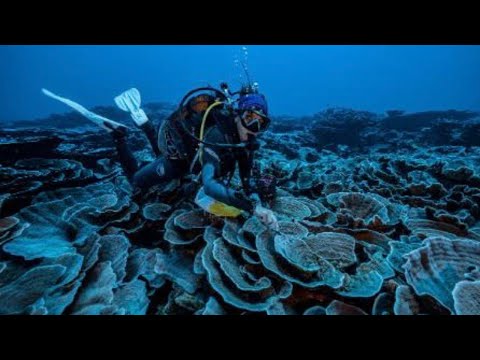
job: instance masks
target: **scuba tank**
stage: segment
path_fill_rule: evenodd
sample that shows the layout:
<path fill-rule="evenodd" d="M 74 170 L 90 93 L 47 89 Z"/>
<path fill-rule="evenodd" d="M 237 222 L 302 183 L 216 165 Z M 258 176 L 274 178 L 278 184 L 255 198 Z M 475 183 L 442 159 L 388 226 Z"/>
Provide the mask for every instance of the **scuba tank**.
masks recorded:
<path fill-rule="evenodd" d="M 246 144 L 230 144 L 208 143 L 203 140 L 206 130 L 216 124 L 215 117 L 210 115 L 215 107 L 215 113 L 223 112 L 224 117 L 234 117 L 236 112 L 235 105 L 239 100 L 233 97 L 244 95 L 246 87 L 239 91 L 231 93 L 228 84 L 222 83 L 220 86 L 221 90 L 213 87 L 202 87 L 194 89 L 187 93 L 182 99 L 176 111 L 159 125 L 157 140 L 159 149 L 161 149 L 162 154 L 170 158 L 181 159 L 191 159 L 201 144 L 214 147 L 227 148 L 243 148 L 247 146 Z M 256 83 L 248 89 L 253 90 Z"/>
<path fill-rule="evenodd" d="M 206 92 L 209 88 L 198 88 L 190 92 L 185 96 L 177 109 L 165 120 L 161 124 L 158 130 L 157 141 L 163 155 L 169 158 L 180 159 L 191 159 L 197 145 L 192 137 L 188 135 L 189 133 L 193 135 L 197 134 L 201 123 L 201 118 L 210 105 L 214 103 L 216 98 L 212 95 Z"/>

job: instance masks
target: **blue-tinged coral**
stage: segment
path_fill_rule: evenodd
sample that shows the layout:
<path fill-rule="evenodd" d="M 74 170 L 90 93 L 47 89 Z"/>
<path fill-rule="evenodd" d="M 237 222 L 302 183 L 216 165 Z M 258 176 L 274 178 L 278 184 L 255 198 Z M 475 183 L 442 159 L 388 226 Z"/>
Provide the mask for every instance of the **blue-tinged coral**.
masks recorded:
<path fill-rule="evenodd" d="M 204 248 L 203 248 L 199 250 L 195 256 L 193 264 L 193 272 L 198 275 L 202 275 L 206 274 L 206 271 L 204 267 L 203 268 L 202 258 L 202 254 L 204 250 Z M 208 240 L 211 242 L 215 241 L 215 239 L 213 240 Z"/>
<path fill-rule="evenodd" d="M 326 200 L 337 209 L 337 213 L 341 214 L 345 213 L 353 217 L 353 219 L 358 219 L 363 221 L 366 226 L 376 221 L 383 225 L 392 225 L 400 221 L 405 218 L 406 209 L 404 206 L 394 205 L 379 195 L 367 193 L 358 193 L 354 192 L 350 193 L 341 192 L 328 195 Z"/>
<path fill-rule="evenodd" d="M 1 266 L 2 270 L 0 273 L 0 287 L 7 285 L 20 277 L 28 271 L 28 270 L 33 268 L 31 265 L 24 262 L 16 261 L 16 259 L 4 259 Z"/>
<path fill-rule="evenodd" d="M 242 231 L 242 225 L 236 220 L 229 220 L 225 220 L 223 228 L 221 233 L 224 240 L 235 246 L 237 246 L 250 251 L 256 251 L 254 242 L 255 238 L 246 234 Z"/>
<path fill-rule="evenodd" d="M 114 192 L 115 188 L 111 185 L 93 185 L 84 189 L 80 188 L 73 189 L 69 192 L 65 189 L 41 194 L 34 199 L 32 205 L 26 207 L 16 214 L 21 224 L 29 224 L 20 237 L 16 238 L 4 245 L 3 250 L 10 254 L 23 257 L 28 260 L 46 257 L 54 258 L 66 254 L 72 254 L 76 252 L 75 245 L 81 246 L 89 235 L 105 226 L 115 214 L 120 214 L 125 205 L 119 206 L 119 199 Z"/>
<path fill-rule="evenodd" d="M 306 169 L 303 169 L 298 175 L 297 181 L 296 182 L 296 186 L 298 190 L 310 190 L 315 187 L 320 183 L 320 176 L 318 176 L 310 170 Z"/>
<path fill-rule="evenodd" d="M 254 273 L 250 271 L 248 264 L 243 264 L 239 261 L 243 259 L 237 259 L 233 253 L 233 249 L 229 248 L 222 239 L 218 239 L 213 242 L 212 254 L 214 259 L 219 265 L 224 275 L 229 278 L 229 280 L 233 282 L 240 291 L 253 291 L 258 292 L 270 288 L 272 285 L 271 281 L 266 277 L 256 277 Z"/>
<path fill-rule="evenodd" d="M 388 244 L 390 244 L 390 251 L 386 259 L 389 265 L 395 270 L 400 273 L 403 273 L 404 270 L 403 267 L 407 260 L 405 256 L 422 245 L 418 243 L 416 244 L 411 244 L 399 241 L 392 241 Z"/>
<path fill-rule="evenodd" d="M 194 257 L 183 251 L 173 249 L 168 252 L 160 252 L 156 254 L 156 262 L 154 268 L 154 272 L 159 275 L 160 275 L 179 286 L 187 292 L 192 294 L 197 290 L 200 285 L 200 276 L 194 272 Z"/>
<path fill-rule="evenodd" d="M 256 244 L 260 258 L 265 267 L 282 278 L 291 282 L 307 287 L 318 287 L 324 285 L 334 288 L 339 288 L 345 276 L 330 263 L 309 247 L 308 242 L 301 237 L 293 237 L 286 235 L 275 235 L 268 231 L 263 231 L 257 238 Z"/>
<path fill-rule="evenodd" d="M 468 180 L 475 174 L 474 170 L 469 167 L 468 160 L 456 158 L 457 159 L 452 159 L 444 164 L 441 171 L 441 175 L 450 180 L 460 183 L 468 183 Z"/>
<path fill-rule="evenodd" d="M 271 207 L 279 221 L 279 230 L 267 229 L 255 215 L 224 219 L 207 214 L 192 201 L 192 186 L 182 179 L 159 185 L 140 193 L 130 185 L 117 160 L 113 141 L 81 118 L 70 114 L 35 123 L 35 128 L 0 129 L 0 313 L 47 315 L 58 314 L 241 314 L 258 313 L 270 315 L 373 314 L 478 314 L 480 219 L 480 155 L 476 115 L 452 111 L 407 114 L 391 110 L 386 116 L 347 109 L 330 109 L 303 119 L 276 118 L 270 131 L 262 135 L 255 162 L 259 172 L 275 176 L 277 183 L 276 195 L 266 206 Z M 154 158 L 140 129 L 130 128 L 129 142 L 138 161 L 147 162 Z M 169 115 L 170 107 L 145 105 L 151 119 L 160 121 Z M 129 116 L 112 108 L 97 108 L 102 115 L 127 123 Z M 242 185 L 237 173 L 232 180 L 233 188 Z M 42 123 L 54 124 L 54 132 Z M 418 129 L 419 122 L 429 130 Z"/>
<path fill-rule="evenodd" d="M 298 222 L 283 221 L 279 221 L 278 224 L 279 231 L 278 229 L 279 234 L 287 236 L 291 238 L 298 238 L 298 239 L 306 237 L 309 233 L 306 227 L 305 227 Z M 260 233 L 256 236 L 260 235 Z"/>
<path fill-rule="evenodd" d="M 375 299 L 372 310 L 372 315 L 393 315 L 394 310 L 393 309 L 395 301 L 395 297 L 392 294 L 384 292 L 379 294 L 378 295 Z"/>
<path fill-rule="evenodd" d="M 407 174 L 407 178 L 409 182 L 408 187 L 409 194 L 416 196 L 427 196 L 435 192 L 435 186 L 438 186 L 440 191 L 444 194 L 448 193 L 441 183 L 440 183 L 432 176 L 428 173 L 424 171 L 415 170 L 411 171 Z"/>
<path fill-rule="evenodd" d="M 376 246 L 382 249 L 387 254 L 389 250 L 389 243 L 393 240 L 384 234 L 376 231 L 363 229 L 356 229 L 351 231 L 346 232 L 350 234 L 357 240 L 357 243 L 362 243 Z"/>
<path fill-rule="evenodd" d="M 23 233 L 21 237 L 17 237 L 3 246 L 3 250 L 12 255 L 21 256 L 28 260 L 46 257 L 54 258 L 66 254 L 72 254 L 76 252 L 73 243 L 78 240 L 82 240 L 92 230 L 85 226 L 80 228 L 77 224 L 60 220 L 65 209 L 76 205 L 73 199 L 69 197 L 65 199 L 46 203 L 35 204 L 23 209 L 17 216 L 23 222 L 31 224 Z"/>
<path fill-rule="evenodd" d="M 8 284 L 0 287 L 0 314 L 23 314 L 27 307 L 33 304 L 44 296 L 46 292 L 56 285 L 64 274 L 67 269 L 61 265 L 46 265 L 35 267 L 26 272 L 15 280 Z"/>
<path fill-rule="evenodd" d="M 4 193 L 0 194 L 0 212 L 2 211 L 3 205 L 9 198 L 12 195 L 9 193 Z"/>
<path fill-rule="evenodd" d="M 120 235 L 105 235 L 99 240 L 100 246 L 98 257 L 99 257 L 99 261 L 111 261 L 111 266 L 116 276 L 116 282 L 121 283 L 126 275 L 126 267 L 128 255 L 128 251 L 130 247 L 130 243 L 128 239 L 124 236 Z"/>
<path fill-rule="evenodd" d="M 313 251 L 324 259 L 328 261 L 337 268 L 345 268 L 357 262 L 357 258 L 355 252 L 355 239 L 351 236 L 346 234 L 330 232 L 323 232 L 315 235 L 311 235 L 304 240 Z"/>
<path fill-rule="evenodd" d="M 432 237 L 437 236 L 453 239 L 460 237 L 468 237 L 468 232 L 450 224 L 442 222 L 429 220 L 425 219 L 413 219 L 408 221 L 407 225 L 411 230 L 413 235 L 415 235 L 424 239 L 428 237 Z"/>
<path fill-rule="evenodd" d="M 321 306 L 313 306 L 304 311 L 303 315 L 312 316 L 326 315 L 326 311 L 325 307 Z"/>
<path fill-rule="evenodd" d="M 244 260 L 248 263 L 254 265 L 260 265 L 262 264 L 257 252 L 245 250 L 243 248 L 241 253 L 243 260 Z"/>
<path fill-rule="evenodd" d="M 353 297 L 366 298 L 375 296 L 380 290 L 383 284 L 383 276 L 378 272 L 374 270 L 367 269 L 363 269 L 359 268 L 358 272 L 353 275 L 345 274 L 341 286 L 336 289 L 336 293 L 342 296 L 347 297 Z"/>
<path fill-rule="evenodd" d="M 333 213 L 326 208 L 320 201 L 314 200 L 304 197 L 298 197 L 296 200 L 301 202 L 308 207 L 311 213 L 308 217 L 309 220 L 325 222 L 332 222 L 334 217 Z"/>
<path fill-rule="evenodd" d="M 193 210 L 195 211 L 190 211 L 182 213 L 174 217 L 174 225 L 184 230 L 199 229 L 203 229 L 207 227 L 210 223 L 209 219 L 205 215 L 204 211 L 200 210 Z"/>
<path fill-rule="evenodd" d="M 137 279 L 120 286 L 118 289 L 114 290 L 114 294 L 113 305 L 117 307 L 124 315 L 145 315 L 150 301 L 147 295 L 147 286 L 145 282 L 141 280 Z"/>
<path fill-rule="evenodd" d="M 261 223 L 257 216 L 253 216 L 246 220 L 238 231 L 237 241 L 245 246 L 243 246 L 247 251 L 249 250 L 253 251 L 255 248 L 255 242 L 256 236 L 267 228 L 266 226 Z"/>
<path fill-rule="evenodd" d="M 368 315 L 366 312 L 356 306 L 350 305 L 341 301 L 335 300 L 328 305 L 328 306 L 325 311 L 327 316 L 328 315 L 344 315 L 348 316 L 359 315 Z"/>
<path fill-rule="evenodd" d="M 292 197 L 277 197 L 274 201 L 272 205 L 272 210 L 279 214 L 279 215 L 283 216 L 287 218 L 300 220 L 311 216 L 311 212 L 308 206 L 299 201 Z"/>
<path fill-rule="evenodd" d="M 370 248 L 368 247 L 365 248 L 365 252 L 369 260 L 363 262 L 357 267 L 357 271 L 364 272 L 376 271 L 377 273 L 381 275 L 383 279 L 389 279 L 394 277 L 395 273 L 393 269 L 389 264 L 386 259 L 386 257 L 382 249 L 371 246 Z"/>
<path fill-rule="evenodd" d="M 455 313 L 459 315 L 480 315 L 480 280 L 475 281 L 461 281 L 456 284 L 454 290 L 453 288 L 452 294 L 454 301 L 454 305 Z"/>
<path fill-rule="evenodd" d="M 77 291 L 81 284 L 84 277 L 84 273 L 80 274 L 83 263 L 83 257 L 79 255 L 65 255 L 55 259 L 46 259 L 40 264 L 43 266 L 56 265 L 60 265 L 64 267 L 65 271 L 61 278 L 59 278 L 55 284 L 45 288 L 45 291 L 41 300 L 41 312 L 38 308 L 39 314 L 58 315 L 62 314 L 65 310 L 73 301 Z M 38 307 L 35 303 L 32 309 Z"/>
<path fill-rule="evenodd" d="M 155 267 L 157 260 L 157 254 L 162 254 L 162 251 L 158 249 L 151 249 L 139 248 L 130 252 L 127 261 L 125 269 L 126 269 L 126 275 L 124 279 L 125 282 L 132 282 L 138 279 L 146 281 L 149 286 L 154 289 L 160 288 L 164 285 L 166 280 L 164 276 L 155 272 Z"/>
<path fill-rule="evenodd" d="M 157 221 L 166 219 L 166 214 L 171 208 L 171 206 L 167 204 L 159 203 L 151 203 L 153 204 L 148 204 L 142 208 L 142 213 L 145 219 L 152 221 Z"/>
<path fill-rule="evenodd" d="M 224 231 L 220 228 L 217 228 L 213 226 L 209 226 L 205 228 L 203 235 L 204 240 L 207 242 L 211 242 L 218 238 L 222 236 L 222 231 Z"/>
<path fill-rule="evenodd" d="M 77 247 L 77 253 L 83 256 L 82 271 L 86 272 L 94 266 L 97 262 L 99 258 L 99 252 L 101 247 L 100 240 L 101 236 L 96 233 L 92 233 L 85 241 L 83 245 Z"/>
<path fill-rule="evenodd" d="M 200 239 L 206 227 L 208 227 L 209 223 L 208 219 L 204 216 L 202 211 L 175 210 L 168 219 L 165 224 L 165 230 L 164 239 L 174 245 L 188 245 L 193 243 Z"/>
<path fill-rule="evenodd" d="M 204 308 L 200 310 L 199 310 L 194 314 L 199 315 L 207 315 L 205 316 L 212 315 L 226 315 L 227 313 L 222 307 L 218 301 L 213 297 L 210 297 L 206 303 Z"/>
<path fill-rule="evenodd" d="M 176 217 L 185 214 L 186 210 L 175 210 L 168 219 L 165 224 L 165 228 L 164 239 L 170 243 L 174 245 L 187 245 L 191 244 L 196 241 L 200 238 L 201 232 L 199 228 L 193 231 L 189 231 L 175 225 L 175 221 Z"/>
<path fill-rule="evenodd" d="M 394 311 L 394 315 L 415 315 L 420 314 L 420 306 L 418 301 L 413 291 L 409 286 L 405 285 L 401 285 L 396 288 L 395 294 Z"/>
<path fill-rule="evenodd" d="M 113 304 L 114 294 L 114 290 L 117 286 L 117 281 L 116 276 L 110 261 L 97 263 L 89 273 L 82 286 L 78 291 L 78 294 L 75 301 L 72 306 L 72 315 L 101 315 L 124 314 L 118 307 Z"/>
<path fill-rule="evenodd" d="M 20 222 L 19 218 L 12 217 L 8 217 L 1 220 L 0 229 L 0 245 L 1 245 L 21 235 L 31 224 L 26 222 Z"/>
<path fill-rule="evenodd" d="M 157 315 L 192 315 L 197 314 L 203 310 L 206 303 L 204 294 L 192 294 L 186 291 L 182 288 L 174 284 L 173 284 L 171 289 L 165 302 L 161 304 L 157 307 Z"/>
<path fill-rule="evenodd" d="M 456 284 L 465 279 L 465 274 L 467 274 L 473 269 L 480 266 L 480 242 L 469 240 L 452 240 L 441 237 L 434 237 L 426 239 L 423 246 L 413 251 L 406 255 L 407 261 L 404 266 L 406 279 L 418 295 L 429 295 L 434 298 L 441 304 L 452 312 L 454 312 L 454 302 L 452 294 Z"/>
<path fill-rule="evenodd" d="M 241 256 L 235 255 L 234 250 L 230 244 L 221 239 L 217 239 L 212 243 L 208 243 L 203 251 L 202 256 L 203 265 L 207 272 L 207 276 L 210 285 L 223 299 L 227 303 L 235 307 L 255 312 L 265 311 L 274 303 L 291 295 L 292 287 L 290 283 L 272 278 L 264 277 L 258 277 L 255 273 L 253 265 L 251 271 L 248 264 L 241 264 L 242 259 Z"/>
<path fill-rule="evenodd" d="M 6 218 L 0 219 L 0 239 L 6 236 L 7 235 L 9 230 L 19 223 L 19 219 L 14 217 L 8 217 Z"/>

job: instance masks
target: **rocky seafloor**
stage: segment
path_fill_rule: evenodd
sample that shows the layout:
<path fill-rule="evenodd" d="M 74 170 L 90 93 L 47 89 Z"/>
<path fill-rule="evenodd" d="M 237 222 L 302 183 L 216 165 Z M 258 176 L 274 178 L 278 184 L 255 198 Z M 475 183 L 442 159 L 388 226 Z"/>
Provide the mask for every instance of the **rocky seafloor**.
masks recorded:
<path fill-rule="evenodd" d="M 270 315 L 415 315 L 480 314 L 480 122 L 477 113 L 462 111 L 429 111 L 411 114 L 393 111 L 385 115 L 347 109 L 329 109 L 310 117 L 300 118 L 277 117 L 270 132 L 262 137 L 258 160 L 261 171 L 275 175 L 278 181 L 277 193 L 270 205 L 279 219 L 279 233 L 266 228 L 255 218 L 224 219 L 210 216 L 194 205 L 192 192 L 187 182 L 178 180 L 144 193 L 133 192 L 118 163 L 112 141 L 104 131 L 91 125 L 77 114 L 56 115 L 46 119 L 3 124 L 0 130 L 0 314 L 85 314 L 214 315 L 219 314 Z M 126 114 L 108 107 L 93 110 L 114 120 L 122 120 L 131 127 L 130 141 L 138 159 L 147 162 L 153 159 L 147 140 L 126 118 Z M 172 108 L 164 104 L 151 104 L 145 108 L 153 122 L 161 122 Z"/>

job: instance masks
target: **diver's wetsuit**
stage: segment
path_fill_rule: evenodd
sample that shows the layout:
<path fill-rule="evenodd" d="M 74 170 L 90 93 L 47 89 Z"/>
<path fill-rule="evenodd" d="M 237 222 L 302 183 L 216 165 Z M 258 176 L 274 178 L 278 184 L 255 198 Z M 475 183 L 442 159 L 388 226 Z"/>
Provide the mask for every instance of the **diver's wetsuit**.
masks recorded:
<path fill-rule="evenodd" d="M 138 164 L 127 142 L 127 138 L 126 133 L 113 133 L 114 142 L 115 142 L 120 163 L 128 179 L 134 187 L 142 189 L 147 189 L 155 185 L 165 184 L 174 179 L 183 177 L 187 173 L 189 165 L 187 160 L 172 159 L 162 156 L 157 143 L 156 134 L 156 130 L 150 121 L 140 127 L 144 132 L 148 139 L 155 154 L 158 158 L 149 164 L 139 169 Z"/>
<path fill-rule="evenodd" d="M 254 202 L 247 197 L 252 191 L 253 187 L 251 177 L 253 158 L 253 152 L 242 148 L 238 149 L 209 146 L 205 146 L 202 158 L 202 180 L 205 194 L 221 202 L 252 213 L 254 209 Z M 137 162 L 127 143 L 125 134 L 113 134 L 120 162 L 126 174 L 133 186 L 142 189 L 147 189 L 154 185 L 165 184 L 174 179 L 183 177 L 188 174 L 196 147 L 191 138 L 184 134 L 181 147 L 192 150 L 186 158 L 174 158 L 163 155 L 158 146 L 156 132 L 150 121 L 140 127 L 146 135 L 157 157 L 155 161 L 139 169 Z M 216 111 L 212 113 L 216 124 L 208 130 L 205 136 L 205 141 L 212 144 L 219 143 L 223 144 L 227 143 L 236 144 L 240 142 L 236 126 L 224 111 Z M 238 162 L 239 170 L 244 192 L 236 191 L 224 183 L 233 173 Z"/>
<path fill-rule="evenodd" d="M 244 148 L 237 149 L 231 148 L 224 148 L 209 146 L 205 146 L 203 154 L 202 179 L 205 194 L 221 202 L 252 213 L 254 209 L 254 202 L 247 197 L 253 192 L 254 185 L 251 179 L 253 160 L 253 152 Z M 206 134 L 205 141 L 209 143 L 224 143 L 239 144 L 240 140 L 236 129 L 227 129 L 228 125 L 222 128 L 218 124 Z M 231 177 L 234 172 L 237 162 L 239 167 L 239 174 L 242 182 L 243 192 L 233 190 L 225 183 L 225 179 Z"/>

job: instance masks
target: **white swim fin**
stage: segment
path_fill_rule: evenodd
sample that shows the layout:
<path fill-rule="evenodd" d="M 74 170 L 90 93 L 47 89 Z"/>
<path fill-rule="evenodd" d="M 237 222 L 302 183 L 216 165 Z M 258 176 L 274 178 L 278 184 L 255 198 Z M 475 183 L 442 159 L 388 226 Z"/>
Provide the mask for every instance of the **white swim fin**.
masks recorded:
<path fill-rule="evenodd" d="M 147 116 L 143 109 L 141 109 L 141 97 L 140 92 L 135 87 L 124 92 L 115 98 L 114 100 L 117 106 L 122 110 L 126 112 L 130 112 L 132 118 L 139 127 L 149 121 Z"/>
<path fill-rule="evenodd" d="M 46 89 L 42 89 L 42 91 L 45 95 L 57 100 L 63 103 L 77 111 L 94 123 L 100 126 L 109 132 L 116 130 L 123 129 L 121 128 L 128 129 L 125 125 L 115 122 L 100 115 L 94 113 L 90 111 L 81 105 L 69 99 L 61 97 L 53 93 Z"/>

